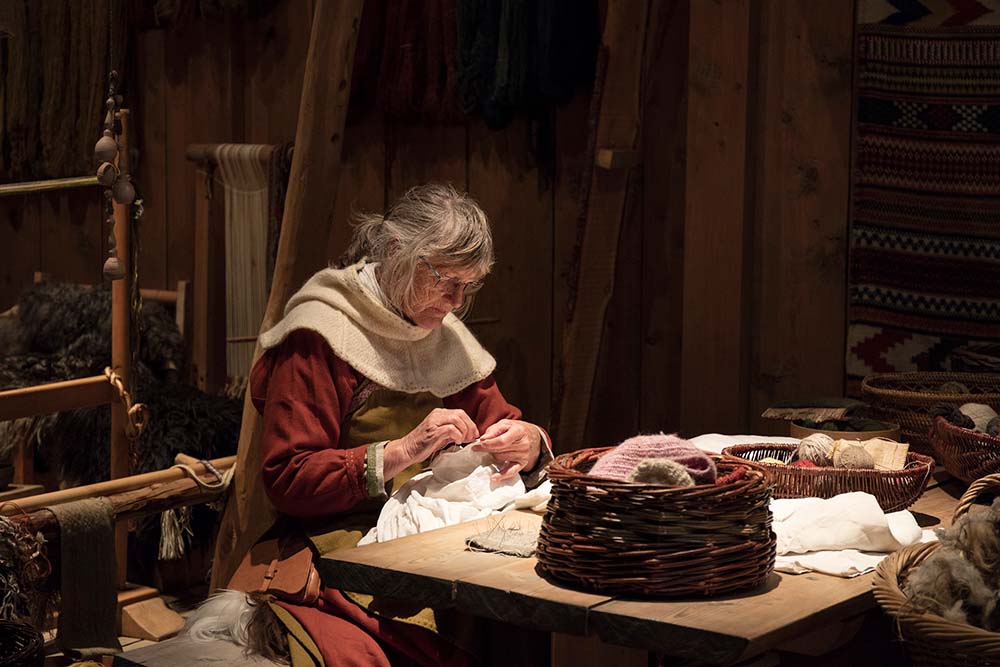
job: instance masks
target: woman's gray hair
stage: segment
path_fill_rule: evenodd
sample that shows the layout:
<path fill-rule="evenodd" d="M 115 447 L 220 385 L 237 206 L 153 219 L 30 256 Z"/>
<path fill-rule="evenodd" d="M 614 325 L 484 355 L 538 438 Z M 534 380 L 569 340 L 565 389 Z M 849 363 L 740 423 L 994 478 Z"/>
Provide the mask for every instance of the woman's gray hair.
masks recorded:
<path fill-rule="evenodd" d="M 465 193 L 460 193 L 450 185 L 432 183 L 410 188 L 384 215 L 360 213 L 354 215 L 352 241 L 335 265 L 342 268 L 366 259 L 381 264 L 379 281 L 390 303 L 405 311 L 416 301 L 414 286 L 416 273 L 421 269 L 421 256 L 439 269 L 469 270 L 478 278 L 486 277 L 494 262 L 493 241 L 487 216 L 475 200 Z M 472 305 L 472 295 L 467 295 L 458 313 L 464 315 Z"/>

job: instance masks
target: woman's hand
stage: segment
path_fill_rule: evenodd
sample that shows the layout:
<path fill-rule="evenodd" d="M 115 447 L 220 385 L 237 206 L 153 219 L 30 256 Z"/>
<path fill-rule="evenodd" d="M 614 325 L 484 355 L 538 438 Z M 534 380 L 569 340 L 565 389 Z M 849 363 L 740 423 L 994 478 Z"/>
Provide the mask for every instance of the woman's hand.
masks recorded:
<path fill-rule="evenodd" d="M 503 419 L 489 427 L 480 437 L 480 442 L 474 449 L 491 453 L 501 465 L 501 470 L 493 475 L 493 482 L 513 477 L 525 469 L 529 470 L 537 464 L 541 446 L 541 433 L 537 427 L 527 422 L 507 419 Z"/>
<path fill-rule="evenodd" d="M 386 480 L 391 479 L 408 466 L 425 460 L 441 448 L 451 443 L 463 443 L 472 441 L 480 436 L 476 425 L 464 410 L 437 408 L 428 414 L 420 424 L 404 437 L 390 442 L 386 445 L 383 460 L 383 473 Z"/>

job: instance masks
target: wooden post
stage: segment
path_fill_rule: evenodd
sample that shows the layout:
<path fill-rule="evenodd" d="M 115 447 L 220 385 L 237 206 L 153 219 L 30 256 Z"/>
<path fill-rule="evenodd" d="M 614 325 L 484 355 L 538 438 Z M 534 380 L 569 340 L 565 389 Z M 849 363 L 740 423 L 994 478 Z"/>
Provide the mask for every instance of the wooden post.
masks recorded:
<path fill-rule="evenodd" d="M 682 434 L 690 436 L 708 432 L 739 433 L 746 425 L 745 403 L 747 380 L 747 298 L 751 291 L 747 219 L 747 117 L 750 68 L 748 57 L 752 13 L 748 0 L 733 0 L 724 3 L 694 2 L 690 5 L 690 46 L 687 131 L 683 295 L 683 320 L 680 395 Z"/>
<path fill-rule="evenodd" d="M 131 288 L 133 279 L 130 246 L 130 205 L 115 202 L 114 207 L 114 229 L 117 254 L 124 270 L 124 277 L 112 282 L 112 338 L 111 367 L 121 378 L 126 389 L 131 390 Z M 126 432 L 128 417 L 124 403 L 113 396 L 111 404 L 110 467 L 110 479 L 129 476 L 131 472 L 129 441 Z M 120 523 L 116 528 L 116 541 L 117 581 L 119 589 L 124 588 L 126 582 L 128 525 Z M 121 173 L 129 175 L 129 111 L 123 108 L 120 112 L 121 133 L 118 166 Z"/>
<path fill-rule="evenodd" d="M 198 170 L 196 177 L 195 196 L 195 224 L 193 316 L 192 371 L 196 386 L 207 393 L 216 394 L 223 388 L 226 379 L 225 310 L 225 294 L 226 290 L 224 252 L 225 234 L 222 199 L 213 199 L 212 183 L 213 171 L 212 163 L 203 163 Z"/>
<path fill-rule="evenodd" d="M 646 36 L 648 1 L 609 0 L 602 43 L 608 54 L 608 62 L 598 114 L 595 161 L 599 166 L 593 170 L 576 284 L 576 304 L 569 316 L 563 336 L 561 386 L 557 387 L 558 417 L 556 439 L 560 452 L 582 448 L 607 306 L 613 292 L 618 241 L 626 206 L 630 169 L 635 163 L 639 139 L 641 74 Z"/>
<path fill-rule="evenodd" d="M 289 298 L 311 274 L 324 266 L 329 226 L 335 209 L 337 188 L 330 185 L 338 183 L 346 112 L 350 94 L 350 79 L 363 0 L 316 0 L 304 76 L 291 171 L 271 290 L 261 329 L 265 331 L 278 321 Z M 259 419 L 247 391 L 233 488 L 219 529 L 213 566 L 211 588 L 216 589 L 227 583 L 239 560 L 274 520 L 274 511 L 266 497 L 260 481 Z M 255 360 L 261 351 L 258 345 Z"/>

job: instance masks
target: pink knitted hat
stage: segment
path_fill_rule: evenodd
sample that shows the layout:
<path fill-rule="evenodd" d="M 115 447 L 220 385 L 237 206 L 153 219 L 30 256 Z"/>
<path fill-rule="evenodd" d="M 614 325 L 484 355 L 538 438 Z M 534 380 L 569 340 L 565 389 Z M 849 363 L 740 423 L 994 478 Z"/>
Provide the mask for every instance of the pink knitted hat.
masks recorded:
<path fill-rule="evenodd" d="M 687 441 L 676 436 L 660 433 L 651 435 L 641 435 L 629 438 L 600 458 L 591 469 L 589 474 L 600 477 L 624 481 L 642 460 L 653 458 L 667 458 L 675 461 L 685 467 L 696 484 L 707 484 L 714 483 L 717 474 L 714 462 L 701 450 Z"/>

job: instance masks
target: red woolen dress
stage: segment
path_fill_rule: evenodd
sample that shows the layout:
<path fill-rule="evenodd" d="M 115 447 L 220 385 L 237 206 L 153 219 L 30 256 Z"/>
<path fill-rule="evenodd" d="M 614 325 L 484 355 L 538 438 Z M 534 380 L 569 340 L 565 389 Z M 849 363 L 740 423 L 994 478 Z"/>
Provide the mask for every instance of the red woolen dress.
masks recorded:
<path fill-rule="evenodd" d="M 481 431 L 503 418 L 520 419 L 521 412 L 505 400 L 491 375 L 439 400 L 425 393 L 409 395 L 375 386 L 334 353 L 325 338 L 311 329 L 295 329 L 280 344 L 268 350 L 251 371 L 250 387 L 253 403 L 262 416 L 261 452 L 263 484 L 270 499 L 281 514 L 304 519 L 335 516 L 348 517 L 375 509 L 371 526 L 386 495 L 380 470 L 374 470 L 375 439 L 384 440 L 402 436 L 414 427 L 435 406 L 465 410 Z M 465 665 L 469 656 L 425 627 L 373 615 L 336 589 L 325 589 L 314 608 L 278 603 L 296 618 L 319 648 L 327 666 L 418 665 Z M 538 472 L 524 477 L 529 485 L 537 481 Z M 538 471 L 551 456 L 547 451 L 541 458 Z"/>

